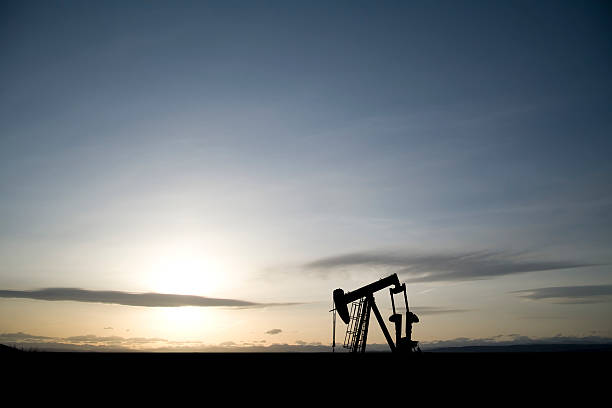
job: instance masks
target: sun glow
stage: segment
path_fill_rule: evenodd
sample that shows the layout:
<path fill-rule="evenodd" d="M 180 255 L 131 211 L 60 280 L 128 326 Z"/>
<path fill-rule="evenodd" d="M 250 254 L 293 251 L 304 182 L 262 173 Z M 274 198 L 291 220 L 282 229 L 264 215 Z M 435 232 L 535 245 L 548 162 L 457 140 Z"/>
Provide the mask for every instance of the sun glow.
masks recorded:
<path fill-rule="evenodd" d="M 223 285 L 224 275 L 218 266 L 205 253 L 189 248 L 172 248 L 161 253 L 154 258 L 146 276 L 151 290 L 161 293 L 198 295 L 203 296 L 212 296 Z"/>

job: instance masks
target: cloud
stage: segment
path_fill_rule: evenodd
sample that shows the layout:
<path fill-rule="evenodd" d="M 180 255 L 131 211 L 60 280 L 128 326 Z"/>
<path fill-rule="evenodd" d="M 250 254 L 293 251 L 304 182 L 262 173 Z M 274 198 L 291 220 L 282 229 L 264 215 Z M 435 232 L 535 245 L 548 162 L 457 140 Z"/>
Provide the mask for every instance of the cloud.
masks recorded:
<path fill-rule="evenodd" d="M 422 350 L 431 350 L 439 348 L 456 347 L 487 346 L 504 346 L 527 345 L 580 344 L 586 345 L 605 344 L 612 344 L 612 338 L 603 336 L 590 335 L 581 337 L 577 336 L 565 336 L 560 334 L 556 336 L 550 337 L 533 338 L 518 334 L 510 334 L 506 335 L 501 335 L 485 338 L 467 338 L 463 337 L 452 339 L 427 342 L 421 342 Z"/>
<path fill-rule="evenodd" d="M 119 291 L 97 291 L 74 288 L 46 288 L 44 289 L 23 291 L 19 290 L 0 290 L 0 298 L 23 298 L 52 301 L 70 301 L 102 303 L 149 307 L 178 307 L 185 306 L 208 307 L 227 307 L 244 308 L 289 305 L 293 305 L 297 303 L 258 303 L 234 299 L 214 298 L 190 295 L 151 293 L 135 293 Z"/>
<path fill-rule="evenodd" d="M 586 285 L 584 286 L 546 287 L 510 292 L 519 294 L 520 297 L 532 300 L 544 300 L 551 299 L 558 301 L 554 303 L 572 304 L 595 303 L 600 303 L 612 300 L 612 285 Z"/>
<path fill-rule="evenodd" d="M 0 342 L 14 342 L 37 341 L 45 341 L 50 340 L 55 338 L 51 337 L 43 336 L 38 336 L 25 333 L 21 332 L 15 333 L 4 333 L 0 334 Z"/>
<path fill-rule="evenodd" d="M 133 352 L 137 351 L 156 352 L 303 352 L 331 352 L 331 345 L 317 342 L 309 343 L 298 339 L 295 344 L 277 343 L 269 345 L 255 345 L 248 343 L 239 344 L 232 341 L 228 341 L 215 345 L 206 344 L 200 341 L 171 341 L 159 338 L 146 338 L 138 337 L 126 338 L 115 336 L 104 336 L 88 335 L 65 337 L 54 337 L 40 336 L 20 332 L 16 333 L 0 333 L 0 343 L 26 350 L 47 351 L 87 351 L 110 352 Z M 511 334 L 493 336 L 488 338 L 460 338 L 420 343 L 424 351 L 451 347 L 484 346 L 543 345 L 567 345 L 578 344 L 589 345 L 612 344 L 612 338 L 593 334 L 582 337 L 564 336 L 560 334 L 553 337 L 533 338 L 515 333 Z M 387 344 L 368 343 L 368 351 L 390 351 Z M 336 352 L 343 352 L 342 347 L 336 346 Z"/>
<path fill-rule="evenodd" d="M 169 344 L 168 340 L 160 338 L 149 338 L 135 337 L 127 338 L 116 336 L 99 336 L 91 334 L 85 335 L 65 337 L 56 337 L 38 336 L 20 332 L 15 333 L 0 333 L 0 343 L 1 343 L 39 350 L 62 351 L 74 350 L 87 351 L 136 351 L 144 348 L 155 349 L 161 345 L 165 346 Z"/>
<path fill-rule="evenodd" d="M 411 308 L 412 311 L 418 315 L 434 315 L 445 314 L 462 313 L 469 312 L 472 310 L 466 309 L 455 309 L 451 308 L 433 307 L 422 306 L 420 307 Z"/>
<path fill-rule="evenodd" d="M 419 316 L 430 315 L 452 314 L 457 313 L 462 313 L 471 312 L 474 310 L 468 309 L 461 309 L 445 307 L 427 306 L 419 306 L 417 307 L 410 307 L 410 311 L 411 311 Z M 396 313 L 405 313 L 406 309 L 402 306 L 396 308 Z M 388 308 L 389 312 L 393 309 Z"/>
<path fill-rule="evenodd" d="M 295 343 L 296 345 L 301 346 L 322 346 L 324 345 L 320 342 L 308 342 L 301 340 L 296 340 Z M 328 346 L 324 346 L 328 348 L 330 347 Z"/>
<path fill-rule="evenodd" d="M 280 333 L 283 331 L 280 329 L 271 329 L 271 330 L 264 332 L 267 334 L 271 335 L 275 335 Z"/>
<path fill-rule="evenodd" d="M 47 351 L 85 351 L 108 352 L 202 352 L 319 352 L 330 351 L 330 346 L 319 343 L 289 344 L 278 344 L 264 345 L 266 340 L 254 341 L 260 345 L 245 342 L 241 344 L 232 341 L 226 341 L 216 345 L 212 345 L 199 341 L 171 341 L 160 338 L 151 338 L 135 337 L 127 338 L 116 336 L 99 336 L 91 334 L 67 337 L 54 337 L 40 336 L 19 332 L 17 333 L 0 333 L 0 343 L 16 347 L 24 350 Z"/>
<path fill-rule="evenodd" d="M 349 269 L 372 270 L 379 272 L 397 273 L 405 277 L 408 282 L 462 281 L 493 278 L 506 275 L 600 265 L 573 261 L 530 260 L 523 254 L 513 254 L 501 252 L 486 251 L 459 253 L 435 253 L 431 254 L 401 253 L 372 251 L 352 253 L 319 259 L 308 263 L 302 266 L 307 271 L 325 276 L 333 273 L 342 272 Z"/>

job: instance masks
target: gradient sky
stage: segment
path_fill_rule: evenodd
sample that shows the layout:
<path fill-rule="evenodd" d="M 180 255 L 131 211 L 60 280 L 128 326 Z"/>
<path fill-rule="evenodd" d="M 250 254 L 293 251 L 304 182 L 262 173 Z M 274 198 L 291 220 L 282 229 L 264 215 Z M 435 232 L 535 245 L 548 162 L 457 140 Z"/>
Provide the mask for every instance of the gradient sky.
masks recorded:
<path fill-rule="evenodd" d="M 174 344 L 328 344 L 331 340 L 331 291 L 338 287 L 350 290 L 396 271 L 407 283 L 411 305 L 421 317 L 413 337 L 426 342 L 463 338 L 590 336 L 612 337 L 612 28 L 610 2 L 516 1 L 239 2 L 77 1 L 7 1 L 0 8 L 0 333 L 96 343 L 104 338 L 135 339 L 129 347 L 162 340 Z M 142 293 L 191 295 L 199 298 L 143 297 Z M 377 298 L 386 316 L 390 306 L 386 291 Z M 377 327 L 370 332 L 370 342 L 385 342 Z"/>

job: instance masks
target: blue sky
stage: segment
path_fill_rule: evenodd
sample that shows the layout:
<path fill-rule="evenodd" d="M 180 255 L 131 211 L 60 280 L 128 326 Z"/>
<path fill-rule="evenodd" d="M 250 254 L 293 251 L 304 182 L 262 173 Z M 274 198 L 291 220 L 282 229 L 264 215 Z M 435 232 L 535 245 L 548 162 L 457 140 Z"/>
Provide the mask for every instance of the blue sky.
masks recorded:
<path fill-rule="evenodd" d="M 510 312 L 513 331 L 528 336 L 612 334 L 609 298 L 598 289 L 590 292 L 597 301 L 560 305 L 516 294 L 535 289 L 584 286 L 605 288 L 612 282 L 609 249 L 612 238 L 612 145 L 611 8 L 604 2 L 294 2 L 3 2 L 0 19 L 0 289 L 21 291 L 48 288 L 174 293 L 237 299 L 261 303 L 308 303 L 256 311 L 232 310 L 253 332 L 226 329 L 184 334 L 218 341 L 244 339 L 280 326 L 286 332 L 294 313 L 322 328 L 293 333 L 281 341 L 326 342 L 330 293 L 336 287 L 351 288 L 398 270 L 404 280 L 426 276 L 413 286 L 414 300 L 423 306 L 470 310 L 460 316 L 474 325 L 453 331 L 440 313 L 420 334 L 429 340 L 506 334 L 504 326 L 484 330 L 483 323 Z M 0 331 L 64 337 L 104 333 L 103 328 L 118 324 L 39 326 L 53 301 L 5 298 L 5 309 L 31 307 L 31 313 L 18 319 L 0 316 Z M 82 303 L 66 302 L 68 312 L 88 320 Z M 518 316 L 549 316 L 543 324 L 520 323 Z M 130 322 L 147 336 L 153 335 L 141 315 Z M 123 306 L 112 313 L 120 321 L 134 310 Z M 468 271 L 482 271 L 477 280 Z"/>

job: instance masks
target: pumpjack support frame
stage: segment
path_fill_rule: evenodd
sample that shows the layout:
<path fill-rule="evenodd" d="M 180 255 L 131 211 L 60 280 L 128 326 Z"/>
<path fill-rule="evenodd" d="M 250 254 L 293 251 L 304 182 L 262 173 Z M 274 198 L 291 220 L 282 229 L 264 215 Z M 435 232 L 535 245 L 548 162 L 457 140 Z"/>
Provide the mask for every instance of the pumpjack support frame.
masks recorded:
<path fill-rule="evenodd" d="M 412 324 L 419 322 L 418 316 L 409 310 L 405 283 L 401 285 L 396 273 L 350 292 L 345 293 L 341 288 L 333 291 L 334 310 L 347 325 L 347 334 L 345 338 L 345 347 L 349 348 L 351 352 L 365 352 L 369 324 L 370 312 L 373 311 L 379 325 L 392 352 L 410 352 L 419 351 L 418 342 L 412 340 Z M 374 293 L 388 287 L 389 287 L 393 311 L 389 319 L 395 325 L 395 343 L 392 338 L 374 299 Z M 405 338 L 401 336 L 403 315 L 396 313 L 394 294 L 404 293 L 406 312 Z M 359 316 L 350 316 L 348 305 L 357 301 L 361 302 L 358 307 L 353 307 L 352 311 Z M 334 334 L 335 332 L 335 317 L 334 319 Z M 333 344 L 335 345 L 335 338 Z"/>

